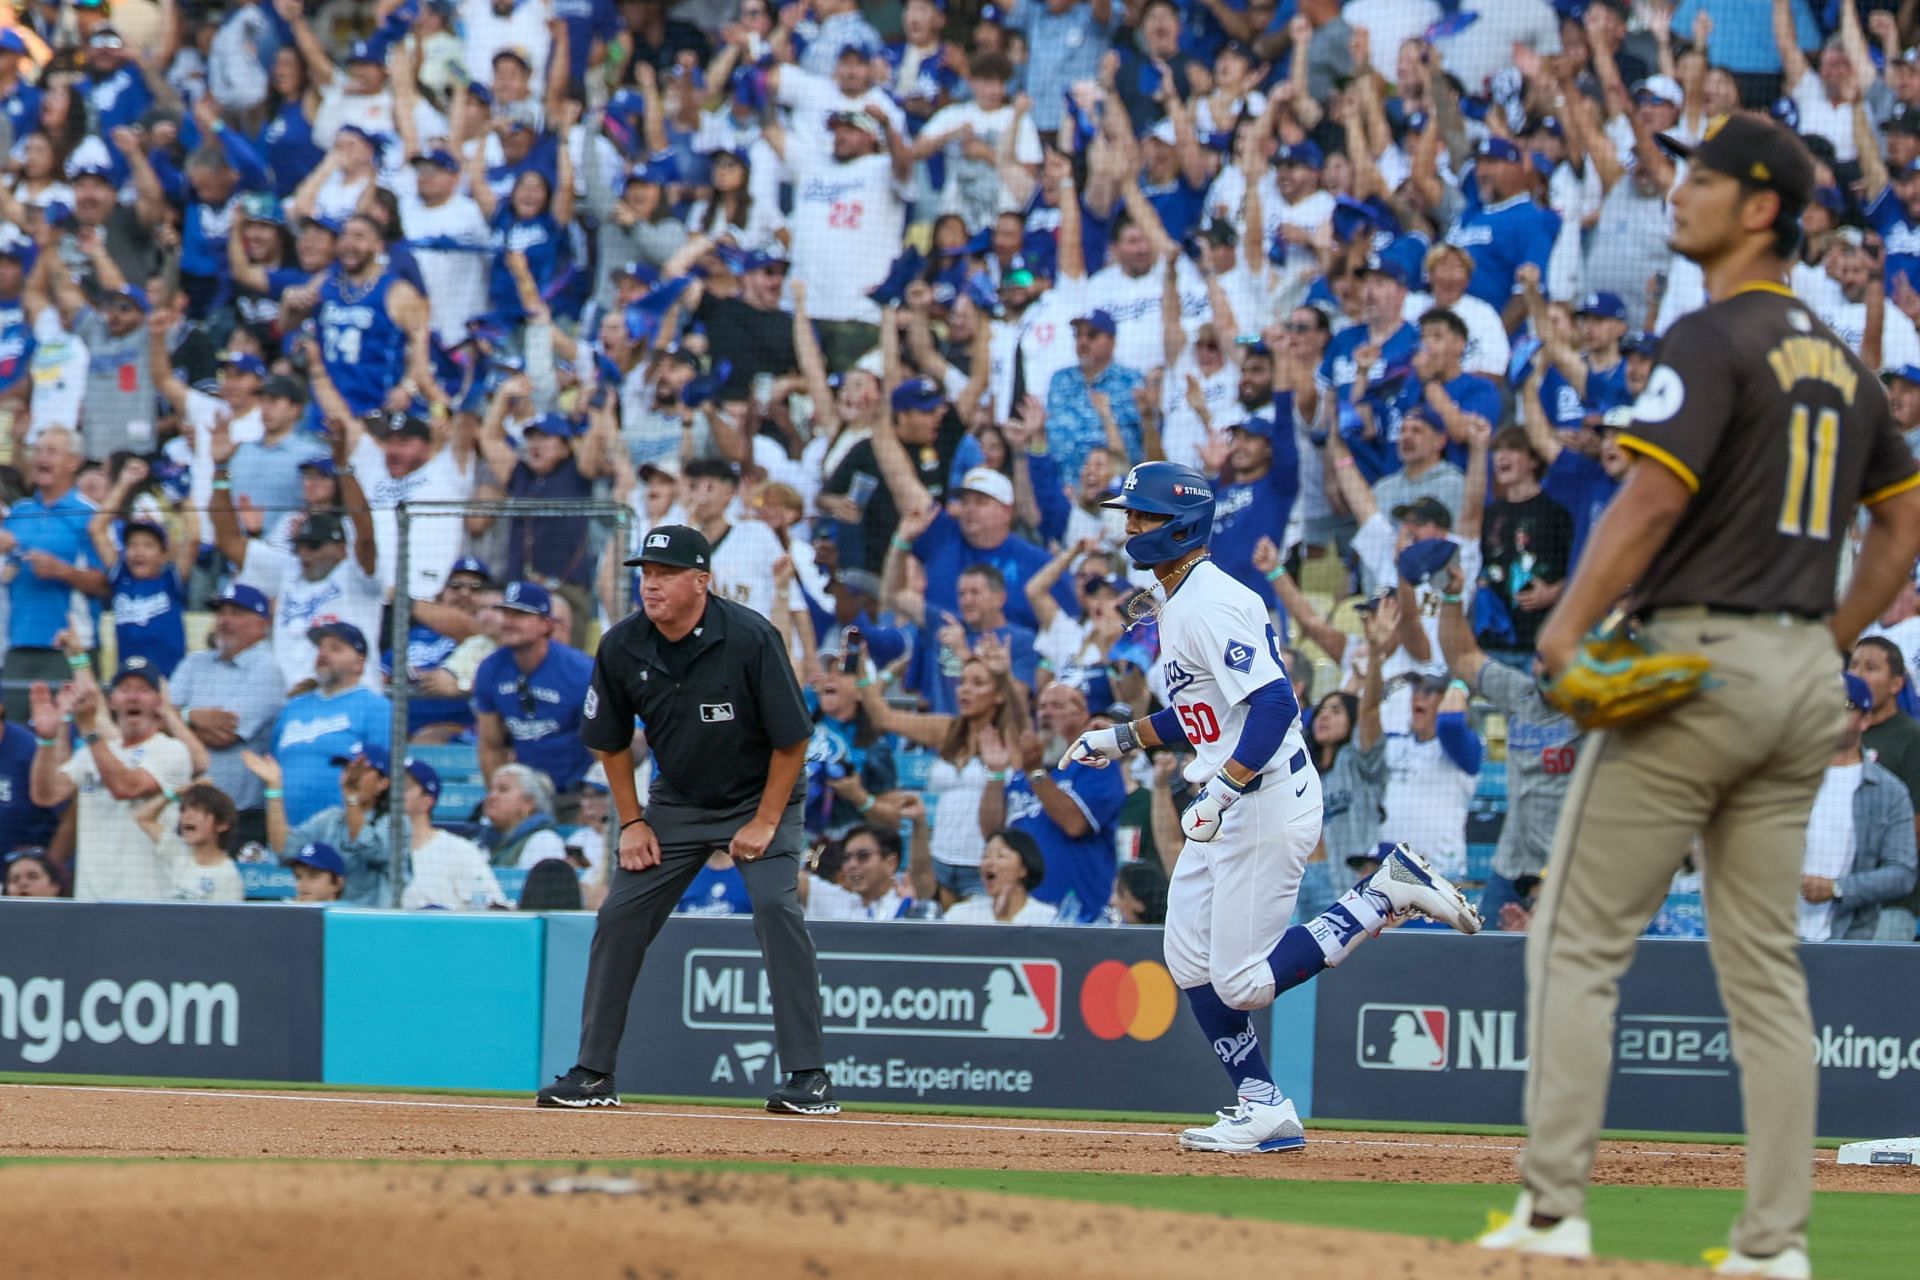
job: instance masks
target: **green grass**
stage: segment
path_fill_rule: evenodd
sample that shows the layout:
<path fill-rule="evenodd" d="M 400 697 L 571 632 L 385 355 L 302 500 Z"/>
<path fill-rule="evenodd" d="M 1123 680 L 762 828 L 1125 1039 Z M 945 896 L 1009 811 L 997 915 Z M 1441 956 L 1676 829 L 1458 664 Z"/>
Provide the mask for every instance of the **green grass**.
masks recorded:
<path fill-rule="evenodd" d="M 355 1085 L 300 1082 L 0 1072 L 0 1085 L 68 1085 L 284 1092 L 369 1093 L 488 1098 L 526 1098 L 531 1091 L 385 1085 Z M 846 1112 L 1096 1123 L 1118 1126 L 1137 1124 L 1182 1124 L 1194 1122 L 1194 1113 L 1110 1112 L 1085 1110 L 852 1101 L 843 1104 Z M 1373 1132 L 1522 1138 L 1522 1126 L 1444 1122 L 1379 1121 L 1315 1117 L 1308 1122 L 1309 1129 L 1330 1132 Z M 1608 1140 L 1720 1145 L 1745 1145 L 1741 1134 L 1624 1129 L 1602 1131 Z M 632 1104 L 759 1109 L 758 1099 L 727 1099 L 622 1093 L 623 1100 Z M 1830 1150 L 1853 1138 L 1818 1138 L 1816 1145 Z"/>

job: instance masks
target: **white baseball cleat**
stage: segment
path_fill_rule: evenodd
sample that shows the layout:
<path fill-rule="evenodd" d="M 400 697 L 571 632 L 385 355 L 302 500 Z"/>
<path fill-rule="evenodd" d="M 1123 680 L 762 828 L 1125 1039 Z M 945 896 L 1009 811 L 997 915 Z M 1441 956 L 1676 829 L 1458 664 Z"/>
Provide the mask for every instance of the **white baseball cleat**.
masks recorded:
<path fill-rule="evenodd" d="M 1418 912 L 1468 935 L 1476 934 L 1483 926 L 1477 910 L 1453 884 L 1434 870 L 1423 857 L 1401 843 L 1392 847 L 1379 868 L 1364 883 L 1364 887 L 1380 894 L 1391 904 L 1396 916 Z"/>
<path fill-rule="evenodd" d="M 1298 1151 L 1304 1147 L 1306 1139 L 1294 1103 L 1286 1098 L 1271 1104 L 1241 1099 L 1234 1109 L 1217 1112 L 1218 1119 L 1213 1125 L 1187 1129 L 1180 1135 L 1179 1144 L 1184 1150 L 1230 1154 Z"/>
<path fill-rule="evenodd" d="M 1584 1259 L 1592 1257 L 1590 1225 L 1583 1217 L 1565 1217 L 1548 1227 L 1540 1228 L 1532 1227 L 1533 1205 L 1531 1194 L 1523 1191 L 1519 1196 L 1512 1217 L 1479 1236 L 1476 1243 L 1483 1249 L 1562 1258 Z"/>
<path fill-rule="evenodd" d="M 1762 1277 L 1768 1280 L 1811 1280 L 1812 1273 L 1809 1255 L 1805 1249 L 1790 1247 L 1770 1257 L 1753 1257 L 1734 1250 L 1715 1268 L 1715 1275 Z"/>

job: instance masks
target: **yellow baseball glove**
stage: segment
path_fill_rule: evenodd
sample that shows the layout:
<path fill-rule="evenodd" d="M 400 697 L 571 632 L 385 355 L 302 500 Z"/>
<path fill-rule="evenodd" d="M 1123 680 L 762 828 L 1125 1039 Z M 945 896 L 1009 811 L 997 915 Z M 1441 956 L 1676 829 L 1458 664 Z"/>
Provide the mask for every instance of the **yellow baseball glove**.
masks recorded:
<path fill-rule="evenodd" d="M 1711 663 L 1700 654 L 1655 654 L 1624 626 L 1591 635 L 1578 651 L 1574 660 L 1554 681 L 1542 683 L 1542 694 L 1549 703 L 1571 717 L 1585 730 L 1610 728 L 1632 723 L 1660 713 L 1694 696 L 1705 684 Z"/>

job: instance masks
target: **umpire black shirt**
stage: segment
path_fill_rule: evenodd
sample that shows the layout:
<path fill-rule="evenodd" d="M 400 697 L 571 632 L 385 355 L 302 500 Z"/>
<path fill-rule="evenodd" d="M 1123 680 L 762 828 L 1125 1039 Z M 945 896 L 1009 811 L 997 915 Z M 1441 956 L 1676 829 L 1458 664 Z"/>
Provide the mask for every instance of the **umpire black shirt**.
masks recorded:
<path fill-rule="evenodd" d="M 643 724 L 656 767 L 649 802 L 719 813 L 748 813 L 758 805 L 774 751 L 808 741 L 813 725 L 782 641 L 770 622 L 746 607 L 710 595 L 700 622 L 681 642 L 667 642 L 642 610 L 615 625 L 600 641 L 579 735 L 587 747 L 608 753 L 631 748 L 636 717 Z M 804 773 L 795 783 L 790 803 L 804 798 Z"/>

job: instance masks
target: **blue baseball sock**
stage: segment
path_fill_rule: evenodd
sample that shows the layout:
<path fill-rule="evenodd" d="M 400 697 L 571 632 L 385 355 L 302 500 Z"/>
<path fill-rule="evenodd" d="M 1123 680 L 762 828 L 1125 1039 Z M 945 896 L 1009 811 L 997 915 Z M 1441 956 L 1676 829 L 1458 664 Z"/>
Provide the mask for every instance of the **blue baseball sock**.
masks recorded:
<path fill-rule="evenodd" d="M 1382 909 L 1383 898 L 1375 891 L 1357 887 L 1343 895 L 1332 907 L 1307 923 L 1289 928 L 1269 956 L 1269 964 L 1274 976 L 1276 995 L 1309 980 L 1344 959 L 1359 943 L 1374 935 L 1385 922 L 1388 912 Z"/>
<path fill-rule="evenodd" d="M 1235 1085 L 1238 1096 L 1249 1101 L 1272 1103 L 1280 1101 L 1281 1095 L 1266 1063 L 1248 1012 L 1229 1008 L 1209 983 L 1183 989 L 1194 1016 Z"/>

